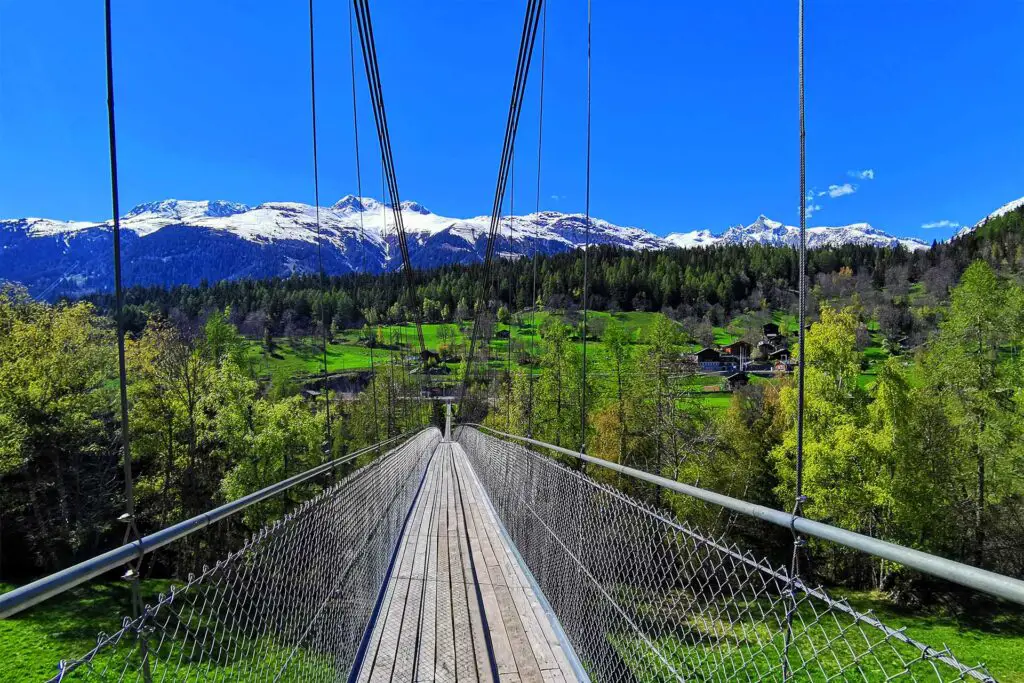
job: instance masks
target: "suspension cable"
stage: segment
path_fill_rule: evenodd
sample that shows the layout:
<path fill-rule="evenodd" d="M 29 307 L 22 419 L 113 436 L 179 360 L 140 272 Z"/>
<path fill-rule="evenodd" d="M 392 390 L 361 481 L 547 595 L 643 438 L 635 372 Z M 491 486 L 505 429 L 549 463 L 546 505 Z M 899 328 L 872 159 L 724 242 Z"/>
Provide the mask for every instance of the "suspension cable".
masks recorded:
<path fill-rule="evenodd" d="M 138 542 L 142 539 L 136 520 L 130 439 L 125 342 L 124 301 L 121 260 L 119 195 L 116 136 L 112 36 L 111 0 L 105 0 L 105 46 L 108 137 L 113 228 L 112 233 L 115 300 L 115 316 L 118 362 L 118 376 L 125 501 L 125 512 L 121 519 L 126 525 L 123 543 Z M 140 583 L 140 571 L 144 556 L 140 552 L 133 567 L 131 563 L 123 578 L 130 579 L 132 611 L 133 618 L 137 618 L 142 612 L 142 605 Z M 143 678 L 147 682 L 152 678 L 147 654 L 148 646 L 145 638 L 140 638 L 140 649 L 143 665 Z"/>
<path fill-rule="evenodd" d="M 534 227 L 534 239 L 532 261 L 531 340 L 529 379 L 529 408 L 527 436 L 532 438 L 533 434 L 534 400 L 534 381 L 533 362 L 536 357 L 537 338 L 539 334 L 536 324 L 538 266 L 537 262 L 539 235 L 539 229 L 535 220 Z M 543 114 L 545 75 L 546 51 L 546 5 L 544 5 L 542 17 L 539 98 L 537 164 L 536 197 L 536 212 L 539 218 L 541 203 L 541 174 L 543 127 Z"/>
<path fill-rule="evenodd" d="M 483 284 L 488 282 L 509 172 L 531 62 L 543 0 L 528 0 L 523 26 L 512 94 L 510 101 L 495 193 L 483 265 Z M 464 367 L 464 373 L 459 404 L 459 415 L 461 413 L 471 374 L 479 328 L 479 320 L 483 307 L 480 312 L 474 312 L 474 321 L 469 350 Z"/>
<path fill-rule="evenodd" d="M 322 353 L 325 412 L 326 421 L 325 460 L 329 460 L 332 449 L 332 429 L 328 369 L 328 340 L 325 271 L 323 261 L 320 216 L 318 160 L 317 122 L 315 75 L 314 25 L 313 0 L 309 0 L 308 4 L 310 72 L 310 93 L 313 167 L 315 215 L 320 297 L 322 337 Z"/>
<path fill-rule="evenodd" d="M 591 147 L 591 13 L 592 1 L 587 0 L 587 56 L 586 117 L 586 180 L 585 203 L 585 244 L 583 256 L 583 291 L 582 298 L 583 310 L 582 333 L 582 372 L 580 452 L 586 453 L 587 403 L 587 317 L 588 267 L 590 239 Z"/>
<path fill-rule="evenodd" d="M 360 240 L 365 243 L 364 207 L 362 203 L 363 199 L 362 189 L 358 118 L 353 19 L 353 6 L 349 5 L 348 21 L 350 66 L 355 159 L 357 192 L 359 205 Z M 380 440 L 379 429 L 377 383 L 374 348 L 377 340 L 376 329 L 371 329 L 369 334 L 374 335 L 369 341 L 371 372 L 371 387 L 373 406 L 374 439 L 377 444 Z"/>
<path fill-rule="evenodd" d="M 508 408 L 506 426 L 510 432 L 512 409 L 512 374 L 511 370 L 512 362 L 512 316 L 514 308 L 514 292 L 515 270 L 516 265 L 513 258 L 515 254 L 514 239 L 514 223 L 515 217 L 514 200 L 515 184 L 514 186 L 515 157 L 513 152 L 511 164 L 511 175 L 509 199 L 510 204 L 509 217 L 509 248 L 510 260 L 509 275 L 508 310 L 509 314 L 507 355 L 506 366 L 506 378 L 508 383 L 507 394 Z"/>
<path fill-rule="evenodd" d="M 411 262 L 404 225 L 402 210 L 387 120 L 369 5 L 369 0 L 353 0 L 360 39 L 362 53 L 382 156 L 388 189 L 396 224 L 396 229 L 410 301 L 414 308 L 413 315 L 416 326 L 421 356 L 425 360 L 426 350 L 420 317 L 419 307 L 415 305 L 416 290 L 415 276 Z"/>
<path fill-rule="evenodd" d="M 793 541 L 793 546 L 788 589 L 790 602 L 786 616 L 787 625 L 783 653 L 783 676 L 785 681 L 791 677 L 789 662 L 789 648 L 793 638 L 793 620 L 798 607 L 795 585 L 800 575 L 800 553 L 806 542 L 795 526 L 797 518 L 802 516 L 802 506 L 806 499 L 802 492 L 803 484 L 803 462 L 805 399 L 806 274 L 806 137 L 805 114 L 804 45 L 804 0 L 797 0 L 798 6 L 798 98 L 799 120 L 799 204 L 800 234 L 799 257 L 798 348 L 797 436 L 795 472 L 795 493 L 793 513 L 790 525 Z"/>

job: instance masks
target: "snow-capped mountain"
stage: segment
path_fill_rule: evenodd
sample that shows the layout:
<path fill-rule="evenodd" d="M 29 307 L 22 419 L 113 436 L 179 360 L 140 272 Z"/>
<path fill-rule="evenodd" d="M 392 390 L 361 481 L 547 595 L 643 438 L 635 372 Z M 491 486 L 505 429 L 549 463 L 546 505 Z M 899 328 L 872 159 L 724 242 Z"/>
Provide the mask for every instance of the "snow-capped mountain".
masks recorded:
<path fill-rule="evenodd" d="M 954 239 L 970 233 L 991 219 L 1004 215 L 1021 207 L 1024 207 L 1024 196 L 1000 207 L 972 226 L 964 226 L 954 235 Z"/>
<path fill-rule="evenodd" d="M 711 246 L 721 241 L 721 238 L 714 236 L 710 230 L 698 230 L 685 233 L 671 233 L 664 238 L 666 242 L 675 247 L 684 248 L 690 248 L 706 246 Z"/>
<path fill-rule="evenodd" d="M 807 228 L 807 243 L 809 248 L 834 247 L 846 244 L 895 248 L 898 244 L 910 250 L 927 248 L 927 244 L 922 241 L 911 238 L 898 238 L 875 228 L 867 223 L 855 223 L 842 226 L 820 226 Z M 727 243 L 798 247 L 800 243 L 800 227 L 785 225 L 761 215 L 751 225 L 730 227 L 718 240 Z"/>
<path fill-rule="evenodd" d="M 316 207 L 295 202 L 269 202 L 254 206 L 225 201 L 188 201 L 171 199 L 138 205 L 121 218 L 124 280 L 127 285 L 194 284 L 228 278 L 283 276 L 318 270 L 318 244 L 327 273 L 380 272 L 401 268 L 391 207 L 375 199 L 349 195 L 331 206 Z M 112 222 L 60 221 L 38 218 L 0 220 L 0 279 L 23 282 L 35 296 L 51 298 L 80 295 L 111 288 Z M 453 218 L 438 215 L 417 202 L 402 202 L 402 212 L 412 263 L 419 268 L 483 260 L 491 217 Z M 641 250 L 700 247 L 726 243 L 796 246 L 799 229 L 760 217 L 751 225 L 731 227 L 719 236 L 705 230 L 660 237 L 640 228 L 619 226 L 598 218 L 590 219 L 590 244 L 606 244 Z M 501 219 L 495 252 L 502 257 L 563 252 L 585 245 L 585 215 L 545 211 Z M 863 223 L 846 226 L 809 228 L 809 246 L 816 247 L 851 243 L 924 249 L 924 242 L 894 237 Z"/>

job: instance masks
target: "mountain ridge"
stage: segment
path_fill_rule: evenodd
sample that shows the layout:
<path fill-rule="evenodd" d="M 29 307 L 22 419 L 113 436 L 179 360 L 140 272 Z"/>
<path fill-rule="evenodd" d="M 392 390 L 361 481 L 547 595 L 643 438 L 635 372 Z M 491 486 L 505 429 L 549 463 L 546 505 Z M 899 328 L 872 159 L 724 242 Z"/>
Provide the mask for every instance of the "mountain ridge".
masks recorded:
<path fill-rule="evenodd" d="M 121 218 L 126 284 L 197 284 L 202 280 L 283 275 L 319 270 L 318 243 L 327 273 L 382 272 L 399 268 L 401 264 L 390 206 L 376 198 L 347 195 L 331 205 L 318 207 L 296 202 L 265 202 L 254 206 L 223 200 L 163 200 L 136 205 Z M 0 220 L 0 278 L 23 282 L 36 297 L 78 296 L 109 289 L 112 222 L 62 221 L 35 217 Z M 438 215 L 416 201 L 404 201 L 402 211 L 413 266 L 421 268 L 483 260 L 491 217 L 452 218 Z M 777 246 L 799 246 L 799 229 L 761 216 L 750 225 L 735 225 L 718 234 L 705 230 L 659 236 L 638 227 L 617 225 L 599 218 L 590 218 L 590 243 L 639 250 L 704 247 L 719 244 L 761 244 Z M 547 210 L 501 219 L 495 252 L 506 257 L 534 253 L 553 254 L 585 246 L 586 216 Z M 886 247 L 927 248 L 920 240 L 896 237 L 862 222 L 844 226 L 823 226 L 808 228 L 808 244 L 812 248 L 852 243 Z"/>

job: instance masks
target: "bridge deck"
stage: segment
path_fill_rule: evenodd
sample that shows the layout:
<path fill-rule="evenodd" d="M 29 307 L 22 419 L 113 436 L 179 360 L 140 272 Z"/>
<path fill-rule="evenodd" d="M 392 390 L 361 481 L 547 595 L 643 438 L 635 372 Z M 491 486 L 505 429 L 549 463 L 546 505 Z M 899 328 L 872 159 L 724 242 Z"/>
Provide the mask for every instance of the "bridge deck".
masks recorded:
<path fill-rule="evenodd" d="M 502 682 L 517 683 L 577 681 L 541 603 L 501 533 L 484 493 L 459 443 L 442 442 L 435 451 L 407 527 L 358 680 L 362 683 L 382 681 L 490 681 L 496 672 Z"/>

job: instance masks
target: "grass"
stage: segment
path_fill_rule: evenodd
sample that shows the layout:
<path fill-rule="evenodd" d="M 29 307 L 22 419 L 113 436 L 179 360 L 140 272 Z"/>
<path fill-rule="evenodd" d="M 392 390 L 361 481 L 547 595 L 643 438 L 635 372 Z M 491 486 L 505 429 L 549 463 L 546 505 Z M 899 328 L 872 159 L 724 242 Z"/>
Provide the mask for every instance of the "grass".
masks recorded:
<path fill-rule="evenodd" d="M 47 680 L 58 674 L 58 662 L 80 657 L 94 648 L 99 633 L 112 634 L 121 628 L 121 616 L 130 613 L 130 587 L 125 582 L 107 583 L 93 582 L 45 602 L 14 617 L 0 621 L 0 682 L 34 680 Z M 158 627 L 151 635 L 151 672 L 154 680 L 191 680 L 251 678 L 253 659 L 245 656 L 228 657 L 217 664 L 210 664 L 197 651 L 193 654 L 191 641 L 184 650 L 177 641 L 168 640 L 157 646 L 161 631 Z M 300 649 L 289 661 L 291 649 L 282 647 L 267 637 L 237 648 L 239 652 L 259 653 L 259 662 L 264 671 L 277 671 L 288 661 L 285 681 L 320 680 L 333 676 L 333 661 Z M 130 639 L 121 641 L 117 647 L 104 650 L 95 660 L 97 673 L 109 666 L 106 676 L 115 681 L 123 668 L 129 671 L 138 669 L 140 659 Z M 148 580 L 141 583 L 143 603 L 154 603 L 157 595 L 170 589 L 170 581 Z M 14 587 L 0 583 L 0 593 Z M 97 679 L 108 680 L 100 672 Z"/>
<path fill-rule="evenodd" d="M 0 681 L 44 680 L 57 674 L 57 662 L 84 654 L 94 646 L 98 632 L 114 633 L 120 626 L 119 616 L 131 610 L 128 584 L 93 582 L 46 602 L 22 614 L 0 622 Z M 894 606 L 881 594 L 864 591 L 843 593 L 850 603 L 861 613 L 871 610 L 882 622 L 894 628 L 905 627 L 908 636 L 940 649 L 945 645 L 966 665 L 984 663 L 991 674 L 1000 681 L 1024 683 L 1024 626 L 1010 617 L 997 617 L 980 626 L 967 626 L 948 616 L 913 613 Z M 714 643 L 715 657 L 727 670 L 744 667 L 746 672 L 765 671 L 778 663 L 772 644 L 781 645 L 780 634 L 749 624 L 746 631 L 733 623 L 725 612 L 721 621 L 696 620 L 680 614 L 676 620 L 688 635 L 685 641 L 678 636 L 663 636 L 656 641 L 661 650 L 672 654 L 672 665 L 685 672 L 686 664 L 706 653 L 707 644 Z M 829 653 L 818 658 L 821 668 L 809 676 L 798 675 L 796 680 L 822 680 L 840 671 L 833 655 L 846 665 L 850 654 L 839 630 L 850 625 L 849 619 L 827 616 L 805 638 L 799 650 L 806 654 L 813 646 Z M 667 680 L 657 674 L 664 668 L 638 640 L 611 637 L 614 645 L 642 682 Z M 883 680 L 883 676 L 872 673 L 879 663 L 891 673 L 902 668 L 890 646 L 876 647 L 874 657 L 865 659 L 865 676 L 856 680 Z M 167 581 L 149 580 L 142 583 L 144 602 L 152 602 L 158 593 L 169 590 Z M 300 671 L 289 671 L 288 680 L 299 680 L 323 663 L 301 656 Z M 878 641 L 875 630 L 865 627 L 845 633 L 846 642 L 864 648 L 859 630 Z M 283 653 L 275 654 L 274 643 L 261 641 L 253 651 L 260 651 L 263 661 L 283 659 Z M 780 610 L 766 603 L 736 604 L 734 611 L 745 606 L 757 614 Z M 238 660 L 204 674 L 229 676 L 242 662 Z M 198 674 L 198 666 L 186 664 L 175 675 Z M 899 651 L 905 661 L 916 651 L 900 646 Z M 928 665 L 918 665 L 915 672 L 927 679 Z M 804 623 L 811 623 L 811 613 L 804 602 Z M 754 645 L 755 639 L 767 646 L 767 655 Z M 115 657 L 126 657 L 124 644 Z M 9 585 L 0 584 L 0 592 L 13 588 Z M 777 680 L 768 674 L 761 680 Z M 839 637 L 831 647 L 827 643 Z"/>
<path fill-rule="evenodd" d="M 57 666 L 60 660 L 80 656 L 95 646 L 99 632 L 112 633 L 120 629 L 120 616 L 131 612 L 129 583 L 100 583 L 94 582 L 36 606 L 21 614 L 0 621 L 0 650 L 4 655 L 0 660 L 0 681 L 45 680 L 57 674 Z M 155 597 L 169 588 L 169 583 L 164 581 L 143 581 L 142 588 L 144 601 L 152 602 Z M 0 591 L 5 592 L 15 587 L 0 583 Z"/>
<path fill-rule="evenodd" d="M 672 668 L 697 680 L 706 680 L 701 664 L 710 663 L 718 667 L 719 675 L 742 673 L 744 678 L 773 681 L 782 680 L 779 654 L 784 648 L 784 632 L 774 624 L 785 619 L 785 602 L 773 604 L 764 599 L 746 603 L 735 603 L 732 610 L 695 617 L 686 614 L 662 615 L 676 622 L 678 634 L 660 636 L 655 643 Z M 794 621 L 796 636 L 791 645 L 790 661 L 795 663 L 794 680 L 809 681 L 842 680 L 883 681 L 910 668 L 909 680 L 935 680 L 931 662 L 916 661 L 921 651 L 893 640 L 884 643 L 883 633 L 868 625 L 855 625 L 853 620 L 839 613 L 825 613 L 822 604 L 804 600 Z M 966 627 L 950 617 L 909 613 L 892 605 L 882 594 L 863 591 L 844 595 L 860 613 L 869 611 L 890 628 L 904 628 L 909 637 L 940 650 L 946 645 L 962 665 L 973 666 L 982 662 L 999 681 L 1024 682 L 1024 629 L 1017 619 L 994 620 L 983 627 Z M 671 672 L 662 661 L 638 639 L 628 636 L 611 637 L 613 645 L 641 682 L 671 680 Z M 938 664 L 941 680 L 958 680 L 952 668 Z M 758 618 L 765 614 L 772 628 Z M 813 660 L 804 670 L 799 663 Z"/>

